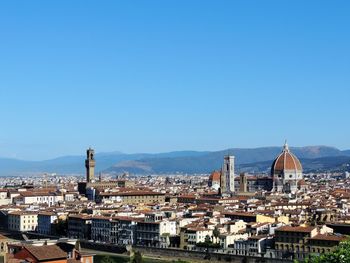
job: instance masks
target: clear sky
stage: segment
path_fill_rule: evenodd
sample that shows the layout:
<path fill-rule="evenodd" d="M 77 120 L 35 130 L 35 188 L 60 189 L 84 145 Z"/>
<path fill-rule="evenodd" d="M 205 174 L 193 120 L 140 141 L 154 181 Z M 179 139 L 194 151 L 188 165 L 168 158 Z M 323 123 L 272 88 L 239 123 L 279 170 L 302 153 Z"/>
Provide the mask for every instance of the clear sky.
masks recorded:
<path fill-rule="evenodd" d="M 344 149 L 350 148 L 349 132 L 350 124 L 350 1 L 295 0 L 291 1 L 206 1 L 202 0 L 164 1 L 0 1 L 0 156 L 27 159 L 44 159 L 62 155 L 83 154 L 88 145 L 94 147 L 96 151 L 155 152 L 178 150 L 217 150 L 232 147 L 252 147 L 282 145 L 286 137 L 292 146 L 316 145 L 329 145 Z"/>

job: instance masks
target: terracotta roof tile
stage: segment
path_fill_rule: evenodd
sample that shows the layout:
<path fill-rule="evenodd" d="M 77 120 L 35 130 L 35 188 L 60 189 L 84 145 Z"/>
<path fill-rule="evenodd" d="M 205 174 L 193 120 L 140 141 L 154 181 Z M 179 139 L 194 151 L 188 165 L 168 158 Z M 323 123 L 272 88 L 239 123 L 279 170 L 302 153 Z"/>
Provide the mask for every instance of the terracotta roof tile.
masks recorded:
<path fill-rule="evenodd" d="M 34 245 L 26 245 L 23 247 L 31 253 L 38 261 L 46 261 L 52 259 L 60 259 L 67 258 L 67 254 L 61 249 L 56 245 L 32 246 Z"/>

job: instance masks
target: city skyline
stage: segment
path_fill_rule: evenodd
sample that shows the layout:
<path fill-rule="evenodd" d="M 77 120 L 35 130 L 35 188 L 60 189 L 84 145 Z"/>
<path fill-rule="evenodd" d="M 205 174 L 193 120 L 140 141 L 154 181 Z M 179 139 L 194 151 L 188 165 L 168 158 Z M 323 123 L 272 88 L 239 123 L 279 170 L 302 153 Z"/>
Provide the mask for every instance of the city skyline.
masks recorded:
<path fill-rule="evenodd" d="M 0 1 L 0 110 L 1 114 L 0 149 L 0 263 L 82 263 L 153 262 L 164 263 L 221 262 L 312 263 L 350 262 L 350 141 L 348 137 L 349 124 L 350 68 L 349 1 L 300 0 L 288 1 L 273 0 L 231 1 L 188 0 L 168 1 L 157 0 L 141 1 L 83 0 L 39 1 Z"/>
<path fill-rule="evenodd" d="M 183 150 L 213 151 L 229 148 L 250 148 L 281 145 L 287 137 L 292 146 L 319 145 L 333 146 L 343 150 L 350 149 L 347 131 L 350 127 L 348 117 L 350 40 L 347 33 L 349 2 L 339 0 L 336 4 L 324 1 L 295 1 L 291 2 L 269 1 L 249 3 L 224 1 L 220 4 L 202 1 L 168 3 L 157 1 L 138 4 L 107 2 L 103 4 L 87 1 L 48 3 L 30 2 L 19 4 L 9 2 L 0 4 L 0 19 L 2 39 L 0 43 L 0 107 L 3 125 L 0 135 L 0 156 L 29 160 L 51 159 L 58 156 L 79 154 L 90 145 L 100 152 L 118 151 L 130 153 L 141 152 L 161 152 Z"/>

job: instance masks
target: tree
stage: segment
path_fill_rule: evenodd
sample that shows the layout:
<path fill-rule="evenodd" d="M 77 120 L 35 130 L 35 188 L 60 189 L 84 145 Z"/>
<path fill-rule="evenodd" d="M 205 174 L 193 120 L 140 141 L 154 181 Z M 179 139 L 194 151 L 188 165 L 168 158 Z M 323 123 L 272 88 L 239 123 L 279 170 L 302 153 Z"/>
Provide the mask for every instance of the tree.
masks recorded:
<path fill-rule="evenodd" d="M 77 240 L 75 246 L 75 248 L 78 252 L 79 250 L 80 252 L 81 248 L 80 240 Z"/>
<path fill-rule="evenodd" d="M 346 263 L 350 262 L 350 241 L 345 241 L 340 244 L 333 252 L 323 254 L 315 256 L 315 255 L 310 258 L 305 260 L 305 263 Z"/>
<path fill-rule="evenodd" d="M 54 231 L 56 235 L 61 236 L 65 236 L 67 235 L 67 231 L 68 225 L 67 220 L 58 219 L 57 223 L 55 224 L 54 225 Z"/>
<path fill-rule="evenodd" d="M 209 235 L 206 235 L 205 237 L 205 241 L 204 242 L 208 244 L 212 243 L 211 239 Z"/>
<path fill-rule="evenodd" d="M 101 263 L 115 263 L 113 259 L 109 256 L 104 256 L 101 261 Z"/>
<path fill-rule="evenodd" d="M 131 263 L 141 263 L 143 262 L 143 258 L 141 252 L 137 251 L 134 253 L 133 259 L 132 257 Z"/>
<path fill-rule="evenodd" d="M 216 226 L 213 231 L 213 237 L 215 238 L 215 242 L 217 242 L 217 240 L 220 234 L 220 232 Z"/>

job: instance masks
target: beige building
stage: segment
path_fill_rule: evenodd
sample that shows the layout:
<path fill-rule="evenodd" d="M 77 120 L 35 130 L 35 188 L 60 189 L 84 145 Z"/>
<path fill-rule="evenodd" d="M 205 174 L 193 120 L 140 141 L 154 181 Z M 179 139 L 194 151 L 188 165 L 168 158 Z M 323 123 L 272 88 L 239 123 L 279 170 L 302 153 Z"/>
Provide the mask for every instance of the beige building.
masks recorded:
<path fill-rule="evenodd" d="M 8 229 L 14 231 L 34 231 L 37 229 L 38 223 L 38 217 L 37 212 L 17 211 L 13 211 L 8 214 Z"/>
<path fill-rule="evenodd" d="M 238 233 L 238 232 L 246 229 L 246 227 L 247 223 L 242 220 L 237 220 L 235 221 L 231 221 L 224 224 L 225 230 L 229 233 Z"/>
<path fill-rule="evenodd" d="M 319 229 L 313 226 L 283 226 L 275 230 L 275 247 L 277 255 L 284 257 L 288 257 L 288 255 L 293 254 L 299 259 L 303 259 L 311 253 L 324 253 L 332 251 L 339 243 L 345 239 L 343 236 L 336 236 L 332 234 L 333 230 L 325 226 Z"/>
<path fill-rule="evenodd" d="M 98 199 L 100 202 L 109 203 L 119 202 L 119 203 L 131 205 L 136 205 L 150 203 L 165 203 L 165 194 L 163 193 L 148 191 L 130 191 L 128 192 L 103 192 L 99 194 Z"/>
<path fill-rule="evenodd" d="M 235 243 L 235 241 L 240 240 L 247 240 L 249 236 L 248 233 L 247 233 L 243 231 L 239 231 L 241 232 L 233 233 L 226 233 L 220 234 L 219 239 L 220 244 L 221 248 L 225 249 L 229 249 L 229 245 L 231 245 Z"/>
<path fill-rule="evenodd" d="M 0 235 L 0 262 L 2 262 L 6 263 L 7 261 L 7 256 L 6 258 L 8 251 L 8 244 L 14 242 L 14 240 L 9 238 L 6 236 Z"/>
<path fill-rule="evenodd" d="M 8 191 L 4 189 L 0 189 L 0 205 L 7 205 L 11 203 L 11 198 L 9 198 Z"/>

